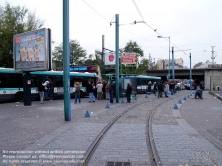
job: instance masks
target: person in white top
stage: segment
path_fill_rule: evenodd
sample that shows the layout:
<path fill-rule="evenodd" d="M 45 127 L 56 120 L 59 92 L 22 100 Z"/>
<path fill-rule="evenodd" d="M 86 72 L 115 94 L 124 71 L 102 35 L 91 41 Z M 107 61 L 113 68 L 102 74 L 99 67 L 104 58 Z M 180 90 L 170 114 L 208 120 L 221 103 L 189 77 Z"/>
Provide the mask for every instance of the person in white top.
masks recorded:
<path fill-rule="evenodd" d="M 102 90 L 103 84 L 99 81 L 97 85 L 96 84 L 97 92 L 97 96 L 98 100 L 101 100 L 102 98 Z"/>
<path fill-rule="evenodd" d="M 45 95 L 47 99 L 49 96 L 49 81 L 47 80 L 43 83 L 45 84 L 42 84 L 45 88 L 46 95 Z"/>

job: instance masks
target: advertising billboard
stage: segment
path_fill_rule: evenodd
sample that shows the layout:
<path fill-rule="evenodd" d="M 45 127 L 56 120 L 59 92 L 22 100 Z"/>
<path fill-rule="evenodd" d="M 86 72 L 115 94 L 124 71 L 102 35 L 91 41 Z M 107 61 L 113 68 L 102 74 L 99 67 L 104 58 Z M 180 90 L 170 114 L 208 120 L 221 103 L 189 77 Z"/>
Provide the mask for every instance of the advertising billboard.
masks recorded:
<path fill-rule="evenodd" d="M 115 65 L 116 62 L 114 61 L 116 61 L 115 54 L 114 54 L 109 53 L 105 54 L 105 65 Z"/>
<path fill-rule="evenodd" d="M 51 30 L 49 29 L 43 28 L 45 29 L 41 29 L 24 33 L 20 34 L 14 35 L 13 40 L 13 44 L 14 64 L 14 70 L 19 71 L 33 71 L 46 70 L 50 70 L 51 68 Z"/>
<path fill-rule="evenodd" d="M 136 64 L 136 53 L 123 53 L 122 56 L 122 64 Z"/>

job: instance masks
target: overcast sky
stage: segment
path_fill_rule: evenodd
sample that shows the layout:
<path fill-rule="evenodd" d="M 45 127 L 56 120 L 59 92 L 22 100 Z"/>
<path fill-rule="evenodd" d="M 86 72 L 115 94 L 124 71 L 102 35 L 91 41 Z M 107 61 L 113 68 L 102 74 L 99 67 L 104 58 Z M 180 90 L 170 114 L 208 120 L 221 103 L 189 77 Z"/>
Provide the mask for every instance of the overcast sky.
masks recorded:
<path fill-rule="evenodd" d="M 159 59 L 169 59 L 169 43 L 167 39 L 156 38 L 160 35 L 166 37 L 170 37 L 171 47 L 174 46 L 175 53 L 174 58 L 184 58 L 184 65 L 190 67 L 189 54 L 192 53 L 192 66 L 199 62 L 211 61 L 212 51 L 212 46 L 216 46 L 214 48 L 216 57 L 214 61 L 218 64 L 222 64 L 222 9 L 222 0 L 133 0 L 70 0 L 70 39 L 76 39 L 87 52 L 87 54 L 94 54 L 95 50 L 102 48 L 102 35 L 105 35 L 105 48 L 115 51 L 115 23 L 110 28 L 110 22 L 115 22 L 115 14 L 119 14 L 120 21 L 119 44 L 122 49 L 129 40 L 136 41 L 144 51 L 146 59 L 150 54 L 156 61 Z M 31 11 L 36 11 L 37 17 L 45 21 L 45 28 L 51 28 L 52 32 L 52 39 L 56 42 L 54 46 L 59 45 L 63 39 L 63 22 L 62 18 L 63 0 L 40 0 L 36 1 L 28 0 L 7 0 L 13 6 L 19 5 L 24 6 Z M 144 21 L 147 23 L 129 24 L 135 21 Z M 7 1 L 1 0 L 0 5 L 4 6 Z M 134 3 L 135 2 L 141 14 L 140 15 Z M 189 51 L 176 51 L 179 50 L 187 50 L 192 49 Z M 155 33 L 153 29 L 157 29 Z"/>

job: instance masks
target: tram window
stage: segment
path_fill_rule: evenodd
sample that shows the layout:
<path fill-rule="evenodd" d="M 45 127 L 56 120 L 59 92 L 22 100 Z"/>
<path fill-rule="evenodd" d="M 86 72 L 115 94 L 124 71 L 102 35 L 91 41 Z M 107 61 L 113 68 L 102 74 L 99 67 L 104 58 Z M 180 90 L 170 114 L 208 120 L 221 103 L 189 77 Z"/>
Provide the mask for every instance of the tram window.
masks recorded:
<path fill-rule="evenodd" d="M 31 87 L 37 87 L 37 79 L 36 75 L 31 75 Z"/>
<path fill-rule="evenodd" d="M 55 76 L 55 78 L 54 82 L 55 86 L 62 87 L 63 87 L 63 81 L 62 76 Z M 53 79 L 52 78 L 52 80 L 53 80 Z"/>
<path fill-rule="evenodd" d="M 0 87 L 4 88 L 8 88 L 12 86 L 12 82 L 13 82 L 11 75 L 12 74 L 8 74 L 6 75 L 2 75 L 1 78 L 1 83 Z"/>
<path fill-rule="evenodd" d="M 74 87 L 74 77 L 70 77 L 70 87 Z"/>
<path fill-rule="evenodd" d="M 13 83 L 13 87 L 23 87 L 23 80 L 22 75 L 16 74 L 14 77 L 14 82 L 16 83 Z"/>

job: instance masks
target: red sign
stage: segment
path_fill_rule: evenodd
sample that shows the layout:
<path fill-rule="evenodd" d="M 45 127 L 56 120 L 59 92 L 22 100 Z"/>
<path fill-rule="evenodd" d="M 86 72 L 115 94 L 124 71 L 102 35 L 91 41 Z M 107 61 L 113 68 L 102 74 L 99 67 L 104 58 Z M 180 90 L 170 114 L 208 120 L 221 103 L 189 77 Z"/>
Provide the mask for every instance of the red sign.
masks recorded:
<path fill-rule="evenodd" d="M 15 37 L 15 43 L 18 44 L 20 43 L 20 37 Z"/>
<path fill-rule="evenodd" d="M 136 64 L 136 54 L 134 53 L 124 53 L 122 56 L 122 64 Z"/>
<path fill-rule="evenodd" d="M 112 54 L 108 56 L 108 58 L 110 62 L 114 61 L 114 54 L 113 56 Z"/>

